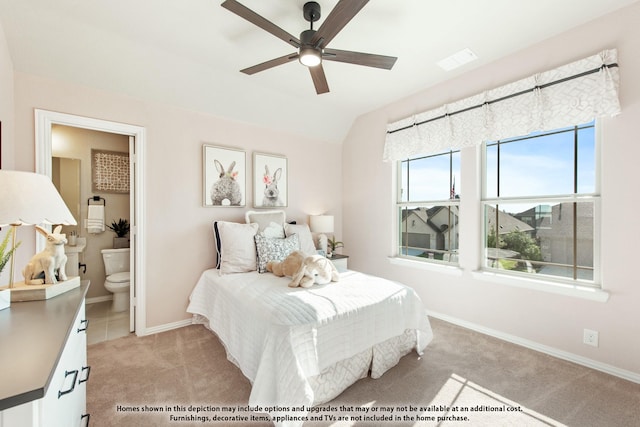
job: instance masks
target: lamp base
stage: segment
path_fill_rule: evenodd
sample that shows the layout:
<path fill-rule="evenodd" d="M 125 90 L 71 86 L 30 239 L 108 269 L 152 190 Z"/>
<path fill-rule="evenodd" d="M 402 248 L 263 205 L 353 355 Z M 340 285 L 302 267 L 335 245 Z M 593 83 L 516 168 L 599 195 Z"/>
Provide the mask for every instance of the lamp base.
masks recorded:
<path fill-rule="evenodd" d="M 22 282 L 14 283 L 13 288 L 9 289 L 4 288 L 0 288 L 10 292 L 10 302 L 18 302 L 44 300 L 49 299 L 76 288 L 80 287 L 80 280 L 79 276 L 73 276 L 64 281 L 54 284 L 32 285 L 26 285 Z"/>
<path fill-rule="evenodd" d="M 317 248 L 321 250 L 324 254 L 324 256 L 327 256 L 328 244 L 328 237 L 324 234 L 319 234 L 317 237 Z"/>
<path fill-rule="evenodd" d="M 8 288 L 4 290 L 0 290 L 0 310 L 2 310 L 10 307 L 11 303 L 11 292 Z"/>

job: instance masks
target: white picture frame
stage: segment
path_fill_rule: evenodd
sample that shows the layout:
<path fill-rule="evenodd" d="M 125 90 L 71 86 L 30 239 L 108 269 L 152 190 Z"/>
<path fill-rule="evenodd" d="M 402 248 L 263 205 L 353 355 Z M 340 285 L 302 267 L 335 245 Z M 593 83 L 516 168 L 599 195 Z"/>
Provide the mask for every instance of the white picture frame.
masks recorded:
<path fill-rule="evenodd" d="M 282 155 L 254 152 L 253 157 L 253 206 L 256 208 L 265 208 L 288 207 L 288 169 L 287 158 Z"/>
<path fill-rule="evenodd" d="M 246 177 L 247 173 L 246 160 L 246 153 L 244 150 L 208 144 L 203 144 L 203 207 L 242 207 L 246 206 Z"/>

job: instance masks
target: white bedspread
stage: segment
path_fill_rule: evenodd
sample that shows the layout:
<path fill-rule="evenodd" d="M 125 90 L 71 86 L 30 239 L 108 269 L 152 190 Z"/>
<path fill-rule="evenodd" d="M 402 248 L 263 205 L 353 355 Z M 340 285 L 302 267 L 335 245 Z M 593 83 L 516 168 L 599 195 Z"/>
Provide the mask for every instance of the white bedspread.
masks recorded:
<path fill-rule="evenodd" d="M 421 301 L 415 292 L 410 288 L 388 280 L 351 271 L 341 273 L 340 281 L 307 289 L 287 287 L 289 279 L 255 272 L 224 275 L 213 269 L 203 272 L 191 295 L 187 312 L 206 317 L 209 326 L 219 337 L 225 346 L 229 357 L 253 384 L 249 402 L 251 406 L 273 407 L 312 406 L 314 398 L 308 379 L 319 374 L 337 362 L 353 356 L 375 345 L 410 330 L 416 330 L 416 352 L 421 353 L 432 337 L 432 331 Z"/>

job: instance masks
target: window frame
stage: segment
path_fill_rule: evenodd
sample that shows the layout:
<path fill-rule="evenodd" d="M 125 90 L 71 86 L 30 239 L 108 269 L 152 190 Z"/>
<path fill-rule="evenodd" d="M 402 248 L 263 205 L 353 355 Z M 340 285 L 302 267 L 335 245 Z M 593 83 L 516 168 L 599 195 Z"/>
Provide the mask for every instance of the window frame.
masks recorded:
<path fill-rule="evenodd" d="M 452 207 L 457 207 L 457 223 L 460 224 L 460 197 L 447 199 L 427 200 L 411 200 L 403 201 L 402 185 L 403 183 L 403 163 L 431 157 L 450 155 L 449 175 L 450 179 L 449 186 L 450 190 L 455 184 L 455 175 L 453 172 L 453 161 L 451 156 L 456 152 L 461 162 L 462 152 L 460 149 L 452 149 L 438 153 L 417 156 L 394 162 L 395 172 L 394 194 L 395 198 L 393 205 L 394 212 L 395 232 L 393 235 L 393 251 L 395 258 L 412 262 L 412 261 L 440 266 L 459 267 L 460 233 L 457 231 L 458 236 L 453 238 L 457 243 L 457 249 L 445 251 L 442 253 L 450 253 L 449 260 L 442 260 L 434 258 L 421 257 L 416 255 L 409 255 L 402 252 L 403 247 L 408 248 L 408 245 L 402 245 L 403 239 L 403 219 L 402 210 L 413 207 L 431 207 L 440 206 L 449 208 Z M 451 261 L 451 255 L 455 250 L 456 259 Z M 441 252 L 443 251 L 434 248 L 434 252 Z M 461 167 L 458 174 L 462 174 Z"/>
<path fill-rule="evenodd" d="M 483 141 L 480 152 L 481 160 L 480 176 L 481 184 L 480 206 L 481 233 L 479 252 L 481 265 L 480 271 L 499 277 L 516 277 L 556 285 L 570 285 L 579 289 L 592 290 L 598 291 L 603 290 L 601 275 L 601 198 L 600 194 L 601 178 L 600 168 L 601 162 L 601 143 L 602 127 L 599 119 L 593 120 L 594 138 L 594 191 L 589 193 L 581 193 L 533 196 L 487 197 L 487 145 L 497 141 Z M 592 280 L 550 275 L 537 275 L 529 273 L 509 270 L 504 270 L 487 266 L 486 243 L 486 236 L 488 235 L 487 222 L 484 217 L 486 206 L 495 205 L 507 205 L 511 203 L 526 202 L 555 204 L 560 203 L 577 203 L 587 201 L 593 203 L 593 276 Z M 574 130 L 588 128 L 589 122 L 573 126 Z M 558 133 L 561 129 L 557 129 L 542 133 L 546 135 Z M 519 140 L 518 136 L 503 139 L 508 141 Z M 522 139 L 532 138 L 528 136 L 522 136 Z M 577 243 L 574 235 L 574 248 Z M 577 171 L 573 170 L 574 177 Z"/>

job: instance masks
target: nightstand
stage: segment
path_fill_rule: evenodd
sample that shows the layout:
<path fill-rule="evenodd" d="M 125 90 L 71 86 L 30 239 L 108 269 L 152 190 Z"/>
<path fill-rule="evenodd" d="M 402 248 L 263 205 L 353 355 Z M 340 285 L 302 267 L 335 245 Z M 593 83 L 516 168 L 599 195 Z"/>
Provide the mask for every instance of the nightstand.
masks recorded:
<path fill-rule="evenodd" d="M 336 268 L 339 272 L 343 272 L 347 270 L 348 268 L 348 260 L 349 256 L 340 254 L 336 254 L 334 253 L 332 257 L 330 259 L 336 267 Z"/>

